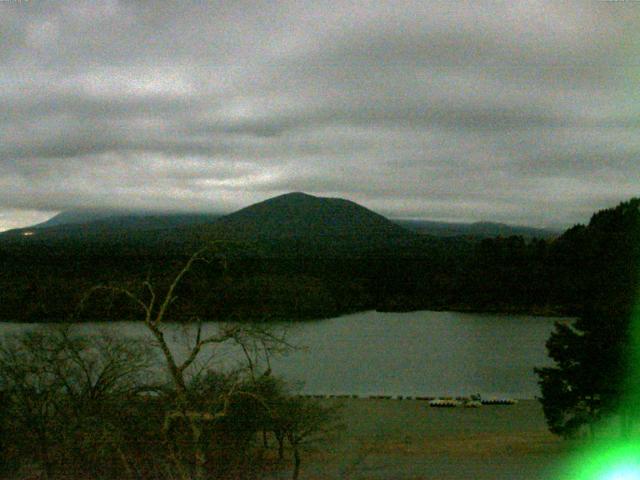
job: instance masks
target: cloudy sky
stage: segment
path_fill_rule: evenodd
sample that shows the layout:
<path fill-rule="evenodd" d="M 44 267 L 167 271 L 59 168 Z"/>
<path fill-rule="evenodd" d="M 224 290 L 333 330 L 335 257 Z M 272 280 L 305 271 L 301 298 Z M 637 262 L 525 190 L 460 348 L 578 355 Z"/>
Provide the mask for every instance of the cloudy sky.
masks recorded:
<path fill-rule="evenodd" d="M 458 221 L 490 220 L 538 226 L 564 226 L 587 221 L 592 212 L 640 193 L 640 2 L 446 2 L 322 1 L 117 2 L 9 0 L 0 2 L 0 230 L 46 219 L 59 210 L 81 207 L 227 211 L 288 191 L 349 198 L 388 216 Z"/>

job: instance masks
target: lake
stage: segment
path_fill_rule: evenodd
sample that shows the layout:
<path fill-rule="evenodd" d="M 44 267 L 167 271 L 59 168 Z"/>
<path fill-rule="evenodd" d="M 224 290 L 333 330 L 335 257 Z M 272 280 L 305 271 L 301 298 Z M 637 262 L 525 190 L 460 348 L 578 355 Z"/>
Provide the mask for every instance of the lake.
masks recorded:
<path fill-rule="evenodd" d="M 534 398 L 539 392 L 533 367 L 551 365 L 546 355 L 545 343 L 557 320 L 567 322 L 571 320 L 519 315 L 504 315 L 422 311 L 405 313 L 383 313 L 370 311 L 319 321 L 287 324 L 287 337 L 290 342 L 303 348 L 272 359 L 273 372 L 299 385 L 302 394 L 329 394 L 413 396 L 458 396 L 479 393 L 485 396 L 508 396 L 518 398 Z M 134 322 L 82 323 L 81 330 L 92 332 L 107 331 L 130 338 L 150 338 L 143 324 Z M 238 350 L 220 349 L 214 359 L 228 367 L 240 359 Z M 183 327 L 178 325 L 167 325 L 171 333 L 168 337 L 176 348 L 181 348 Z M 0 333 L 8 333 L 33 328 L 33 324 L 20 324 L 0 323 Z M 203 330 L 210 331 L 217 327 L 216 322 L 208 322 Z"/>

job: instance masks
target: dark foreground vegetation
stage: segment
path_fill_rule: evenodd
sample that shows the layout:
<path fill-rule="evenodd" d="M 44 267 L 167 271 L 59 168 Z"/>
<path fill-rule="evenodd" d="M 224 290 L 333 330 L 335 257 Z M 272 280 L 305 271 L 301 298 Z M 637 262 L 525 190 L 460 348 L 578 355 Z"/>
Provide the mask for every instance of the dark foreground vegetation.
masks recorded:
<path fill-rule="evenodd" d="M 167 340 L 166 322 L 178 289 L 197 263 L 213 263 L 210 247 L 193 254 L 165 288 L 147 279 L 142 284 L 144 295 L 139 295 L 124 285 L 101 285 L 91 289 L 86 297 L 123 298 L 134 304 L 148 334 L 147 338 L 138 340 L 106 335 L 81 335 L 78 324 L 45 325 L 14 337 L 4 337 L 0 351 L 0 459 L 5 476 L 24 478 L 29 468 L 35 468 L 38 478 L 129 479 L 158 478 L 192 480 L 211 478 L 258 478 L 269 468 L 284 463 L 286 450 L 292 457 L 292 478 L 297 479 L 306 447 L 336 429 L 336 410 L 322 406 L 312 400 L 291 395 L 282 381 L 272 375 L 269 357 L 291 348 L 284 335 L 264 325 L 227 323 L 205 332 L 199 320 L 190 334 L 186 328 L 182 344 L 189 346 L 182 352 Z M 219 348 L 229 343 L 244 355 L 244 366 L 230 371 L 221 365 Z M 81 311 L 89 306 L 82 302 Z"/>
<path fill-rule="evenodd" d="M 622 239 L 615 239 L 614 209 L 596 213 L 588 226 L 577 225 L 554 239 L 533 239 L 517 236 L 480 239 L 466 236 L 442 238 L 407 231 L 374 213 L 349 202 L 294 194 L 263 202 L 216 221 L 172 228 L 136 229 L 100 224 L 44 229 L 28 237 L 19 233 L 0 235 L 0 320 L 30 322 L 75 320 L 136 319 L 136 306 L 124 298 L 93 298 L 91 306 L 78 313 L 76 307 L 96 284 L 125 284 L 138 290 L 147 277 L 167 285 L 188 257 L 204 243 L 218 242 L 228 262 L 224 272 L 218 263 L 199 264 L 179 288 L 179 298 L 171 312 L 171 320 L 183 321 L 197 316 L 206 320 L 299 320 L 321 318 L 370 309 L 389 311 L 431 309 L 560 315 L 580 315 L 593 295 L 607 295 L 628 280 L 630 265 L 616 257 Z M 638 199 L 617 208 L 637 209 Z"/>
<path fill-rule="evenodd" d="M 337 409 L 322 406 L 313 400 L 291 395 L 284 384 L 260 360 L 286 347 L 284 340 L 263 328 L 228 325 L 205 337 L 199 327 L 191 340 L 192 348 L 180 359 L 164 339 L 161 303 L 156 310 L 150 301 L 154 316 L 144 319 L 157 342 L 127 340 L 113 336 L 86 336 L 76 332 L 77 326 L 44 327 L 13 337 L 4 337 L 0 353 L 0 467 L 7 478 L 160 479 L 259 478 L 268 470 L 291 464 L 293 479 L 298 477 L 304 453 L 315 443 L 337 429 Z M 208 348 L 231 342 L 245 353 L 246 367 L 229 372 L 216 369 L 216 350 Z"/>
<path fill-rule="evenodd" d="M 161 379 L 158 375 L 151 375 L 152 353 L 141 342 L 125 343 L 112 337 L 83 337 L 66 328 L 52 331 L 35 331 L 3 344 L 0 354 L 0 467 L 5 478 L 161 479 L 257 478 L 270 469 L 291 467 L 295 479 L 310 442 L 318 440 L 334 423 L 335 411 L 307 399 L 289 395 L 281 381 L 263 372 L 256 376 L 248 372 L 221 373 L 207 368 L 190 377 L 182 395 L 172 382 L 149 383 L 150 378 Z"/>
<path fill-rule="evenodd" d="M 567 282 L 565 288 L 579 294 L 581 299 L 577 313 L 579 318 L 571 325 L 558 323 L 547 343 L 548 353 L 555 363 L 553 367 L 537 369 L 540 381 L 543 408 L 550 430 L 567 438 L 587 433 L 594 435 L 596 424 L 614 415 L 620 419 L 620 433 L 624 438 L 639 433 L 636 426 L 640 416 L 640 260 L 640 200 L 632 200 L 612 209 L 601 211 L 593 216 L 589 225 L 575 227 L 566 232 L 560 240 L 559 260 L 577 271 L 573 284 Z"/>

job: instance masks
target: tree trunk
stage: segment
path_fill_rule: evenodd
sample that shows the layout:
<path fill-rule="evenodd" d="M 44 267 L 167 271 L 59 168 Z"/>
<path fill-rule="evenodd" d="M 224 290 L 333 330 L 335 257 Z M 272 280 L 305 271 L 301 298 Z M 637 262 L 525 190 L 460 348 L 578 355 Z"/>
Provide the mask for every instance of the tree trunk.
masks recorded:
<path fill-rule="evenodd" d="M 51 479 L 53 475 L 53 470 L 51 462 L 49 456 L 49 448 L 46 430 L 45 431 L 45 427 L 38 428 L 39 446 L 40 453 L 42 466 L 45 475 L 45 479 Z"/>
<path fill-rule="evenodd" d="M 300 454 L 297 444 L 293 446 L 294 460 L 294 464 L 293 477 L 292 475 L 293 480 L 297 480 L 299 476 L 300 468 L 301 461 Z"/>
<path fill-rule="evenodd" d="M 133 471 L 130 465 L 130 464 L 121 448 L 118 446 L 116 446 L 118 454 L 119 455 L 125 471 L 126 473 L 126 478 L 130 480 L 135 480 L 136 476 Z"/>
<path fill-rule="evenodd" d="M 284 458 L 284 439 L 285 439 L 284 435 L 277 432 L 275 434 L 277 442 L 278 442 L 278 459 L 282 461 Z"/>
<path fill-rule="evenodd" d="M 166 364 L 173 381 L 179 401 L 183 401 L 186 396 L 186 386 L 183 374 L 178 367 L 172 353 L 167 344 L 163 333 L 156 327 L 148 323 L 146 324 L 155 337 L 165 358 Z"/>
<path fill-rule="evenodd" d="M 190 421 L 194 446 L 194 480 L 203 480 L 206 475 L 205 469 L 206 455 L 202 447 L 200 439 L 201 439 L 202 431 L 201 425 L 198 425 L 196 419 L 189 420 Z"/>

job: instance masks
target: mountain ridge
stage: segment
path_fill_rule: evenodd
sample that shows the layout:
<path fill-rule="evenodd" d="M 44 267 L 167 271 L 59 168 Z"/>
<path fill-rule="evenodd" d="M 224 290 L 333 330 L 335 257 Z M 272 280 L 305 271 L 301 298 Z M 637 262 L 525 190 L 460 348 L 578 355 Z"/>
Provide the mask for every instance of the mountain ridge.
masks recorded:
<path fill-rule="evenodd" d="M 555 238 L 562 234 L 563 229 L 555 229 L 531 227 L 522 225 L 513 225 L 501 222 L 481 221 L 465 223 L 461 222 L 445 222 L 426 220 L 410 220 L 398 219 L 394 221 L 405 228 L 416 232 L 420 234 L 424 234 L 441 237 L 452 237 L 459 236 L 479 238 L 489 238 L 501 236 L 521 236 L 527 239 L 537 238 L 546 239 L 550 239 Z"/>
<path fill-rule="evenodd" d="M 0 236 L 21 234 L 34 230 L 50 229 L 52 233 L 58 231 L 76 232 L 94 230 L 105 233 L 147 230 L 165 230 L 177 228 L 183 229 L 192 226 L 219 223 L 214 229 L 231 228 L 235 224 L 236 228 L 244 229 L 251 220 L 251 216 L 265 213 L 265 209 L 281 207 L 295 214 L 296 207 L 305 204 L 313 211 L 315 202 L 323 202 L 335 209 L 342 207 L 352 212 L 362 209 L 359 213 L 368 216 L 368 222 L 379 234 L 382 230 L 391 235 L 404 235 L 408 232 L 439 237 L 448 237 L 461 236 L 479 238 L 486 238 L 502 236 L 522 236 L 526 238 L 554 238 L 560 234 L 561 230 L 539 228 L 488 221 L 466 222 L 444 222 L 428 220 L 412 220 L 387 218 L 351 200 L 335 197 L 321 197 L 299 192 L 291 192 L 261 201 L 227 214 L 197 212 L 191 213 L 183 213 L 90 209 L 77 209 L 64 211 L 43 222 L 26 227 L 0 232 Z M 274 234 L 276 227 L 283 228 L 288 219 L 281 216 L 269 227 L 273 231 L 265 236 L 265 226 L 258 232 L 255 225 L 250 229 L 257 236 L 296 238 L 302 236 L 289 233 Z M 325 225 L 331 227 L 331 223 L 326 216 L 321 220 Z M 317 228 L 307 232 L 306 236 L 320 233 Z M 386 221 L 401 227 L 402 231 L 387 224 L 382 228 Z M 298 221 L 298 228 L 305 227 L 305 221 Z M 274 218 L 273 211 L 269 215 Z"/>

